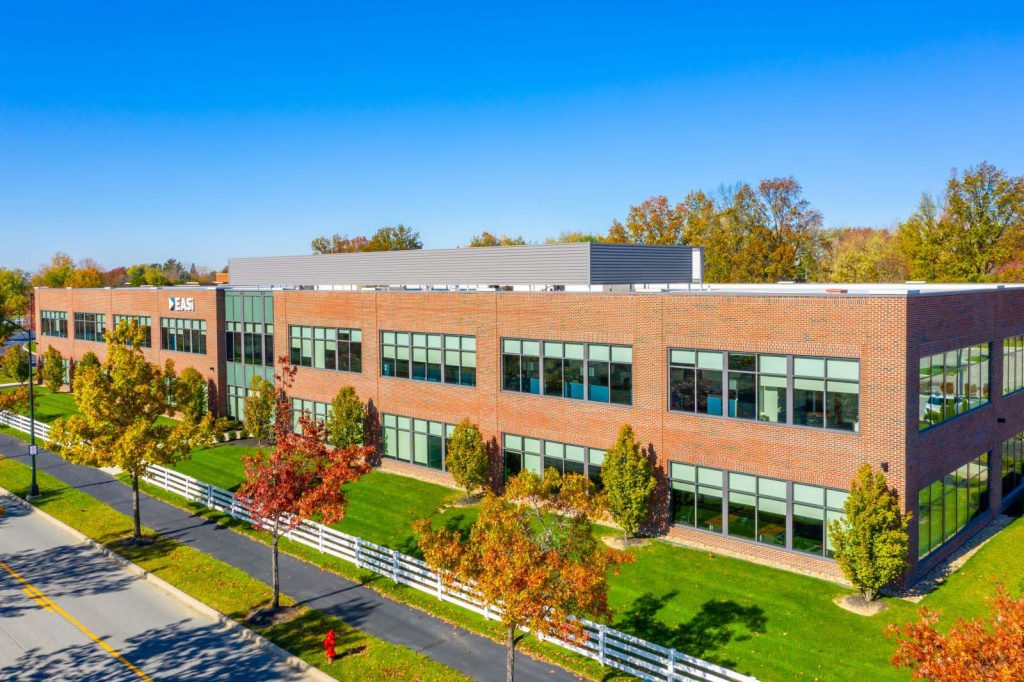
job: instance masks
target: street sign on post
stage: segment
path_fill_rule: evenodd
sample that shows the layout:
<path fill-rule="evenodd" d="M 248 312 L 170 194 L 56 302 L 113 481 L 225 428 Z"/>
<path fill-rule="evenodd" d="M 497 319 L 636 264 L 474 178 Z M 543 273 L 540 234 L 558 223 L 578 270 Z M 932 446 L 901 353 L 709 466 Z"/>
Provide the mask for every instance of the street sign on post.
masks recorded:
<path fill-rule="evenodd" d="M 32 457 L 38 454 L 38 446 L 33 444 L 29 446 L 29 453 Z"/>

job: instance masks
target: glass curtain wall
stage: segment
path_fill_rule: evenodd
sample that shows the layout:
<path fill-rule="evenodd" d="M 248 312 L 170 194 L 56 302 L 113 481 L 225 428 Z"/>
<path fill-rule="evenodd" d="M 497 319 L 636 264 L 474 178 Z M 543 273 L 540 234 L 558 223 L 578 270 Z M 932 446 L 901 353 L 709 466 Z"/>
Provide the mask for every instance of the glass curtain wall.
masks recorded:
<path fill-rule="evenodd" d="M 959 532 L 971 521 L 989 509 L 989 454 L 985 453 L 970 462 L 959 467 L 919 491 L 919 506 L 917 516 L 919 538 L 919 556 L 923 557 L 940 547 Z"/>
<path fill-rule="evenodd" d="M 990 399 L 990 345 L 985 343 L 921 357 L 919 364 L 919 430 L 925 429 L 987 404 Z"/>
<path fill-rule="evenodd" d="M 254 375 L 273 382 L 275 361 L 273 291 L 225 291 L 225 328 L 227 412 L 229 417 L 241 420 L 244 414 L 244 401 Z"/>

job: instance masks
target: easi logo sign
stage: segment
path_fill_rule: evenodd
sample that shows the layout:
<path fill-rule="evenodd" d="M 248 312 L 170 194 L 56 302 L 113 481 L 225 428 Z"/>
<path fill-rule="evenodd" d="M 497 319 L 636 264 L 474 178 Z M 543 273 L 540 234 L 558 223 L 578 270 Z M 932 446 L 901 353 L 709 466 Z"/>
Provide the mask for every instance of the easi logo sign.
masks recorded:
<path fill-rule="evenodd" d="M 168 302 L 168 310 L 173 311 L 190 312 L 195 310 L 194 298 L 190 297 L 186 298 L 182 297 L 169 297 Z"/>

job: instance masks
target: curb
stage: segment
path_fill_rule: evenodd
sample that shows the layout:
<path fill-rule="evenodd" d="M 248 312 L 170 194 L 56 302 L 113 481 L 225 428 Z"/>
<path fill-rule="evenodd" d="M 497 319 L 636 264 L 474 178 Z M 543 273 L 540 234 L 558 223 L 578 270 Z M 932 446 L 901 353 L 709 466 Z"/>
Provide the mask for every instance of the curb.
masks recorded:
<path fill-rule="evenodd" d="M 31 513 L 39 514 L 45 520 L 69 534 L 77 540 L 116 562 L 122 568 L 132 574 L 149 582 L 159 589 L 188 607 L 212 619 L 222 626 L 246 640 L 317 682 L 337 682 L 334 678 L 270 641 L 266 638 L 179 589 L 164 580 L 108 549 L 82 533 L 0 486 L 0 493 Z"/>

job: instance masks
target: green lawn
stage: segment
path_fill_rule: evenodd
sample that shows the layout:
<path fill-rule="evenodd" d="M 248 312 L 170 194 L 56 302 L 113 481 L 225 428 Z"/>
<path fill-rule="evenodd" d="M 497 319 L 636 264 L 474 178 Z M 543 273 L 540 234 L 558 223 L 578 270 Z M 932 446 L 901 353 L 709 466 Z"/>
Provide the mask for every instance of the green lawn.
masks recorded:
<path fill-rule="evenodd" d="M 345 517 L 331 527 L 367 540 L 396 549 L 415 556 L 420 555 L 411 526 L 418 518 L 430 516 L 452 528 L 467 529 L 476 519 L 479 507 L 439 509 L 463 496 L 460 492 L 449 488 L 379 471 L 373 471 L 358 481 L 345 487 L 349 502 Z M 193 452 L 191 457 L 174 464 L 173 469 L 234 492 L 245 477 L 240 458 L 258 450 L 254 447 L 222 445 Z"/>
<path fill-rule="evenodd" d="M 611 622 L 617 628 L 765 679 L 906 680 L 910 676 L 889 664 L 894 645 L 883 633 L 888 624 L 905 622 L 916 617 L 918 606 L 901 600 L 887 600 L 889 610 L 869 619 L 840 610 L 831 601 L 848 590 L 829 582 L 655 540 L 634 551 L 637 562 L 623 567 L 620 575 L 610 578 L 609 600 L 615 614 Z M 346 487 L 350 497 L 345 519 L 335 526 L 341 530 L 413 555 L 419 554 L 409 525 L 424 515 L 465 530 L 475 518 L 479 508 L 443 508 L 462 495 L 456 490 L 377 471 Z M 985 613 L 985 598 L 993 593 L 995 580 L 1005 583 L 1015 595 L 1024 592 L 1024 520 L 1017 519 L 920 605 L 943 611 L 947 623 L 958 617 L 976 617 Z M 177 468 L 227 488 L 239 484 L 242 474 L 238 460 L 246 448 L 223 446 L 198 453 Z M 325 559 L 310 552 L 309 558 L 320 563 Z M 210 473 L 206 478 L 198 472 L 206 468 Z"/>
<path fill-rule="evenodd" d="M 59 418 L 74 414 L 78 411 L 74 396 L 70 392 L 53 393 L 48 387 L 36 385 L 33 389 L 35 396 L 35 418 L 39 421 L 50 423 Z M 28 408 L 26 407 L 18 412 L 28 415 Z M 18 390 L 14 388 L 3 389 L 7 391 Z"/>
<path fill-rule="evenodd" d="M 118 543 L 131 533 L 131 519 L 84 493 L 66 486 L 45 472 L 40 472 L 39 483 L 42 495 L 33 502 L 37 507 L 72 526 L 182 590 L 243 624 L 249 611 L 269 603 L 271 588 L 238 569 L 182 544 L 160 537 L 151 545 L 125 546 Z M 275 643 L 339 680 L 370 679 L 408 679 L 452 682 L 468 680 L 464 675 L 406 648 L 386 642 L 349 626 L 340 619 L 303 607 L 298 618 L 287 623 L 256 630 Z M 27 490 L 30 472 L 25 465 L 0 457 L 0 485 L 22 496 Z M 333 666 L 327 666 L 320 643 L 324 632 L 331 627 L 337 632 L 339 657 Z M 295 603 L 285 595 L 283 603 Z"/>

